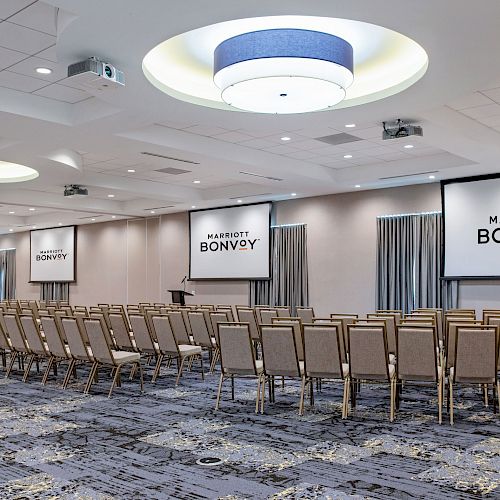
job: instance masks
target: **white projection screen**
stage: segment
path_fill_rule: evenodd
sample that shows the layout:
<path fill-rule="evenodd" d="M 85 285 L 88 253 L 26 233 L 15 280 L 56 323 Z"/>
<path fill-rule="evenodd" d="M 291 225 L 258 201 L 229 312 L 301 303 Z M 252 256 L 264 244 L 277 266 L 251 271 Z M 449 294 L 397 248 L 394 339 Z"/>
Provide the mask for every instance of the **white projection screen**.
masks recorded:
<path fill-rule="evenodd" d="M 190 212 L 190 279 L 196 280 L 207 279 L 268 279 L 270 275 L 270 217 L 271 203 L 265 203 Z"/>
<path fill-rule="evenodd" d="M 75 281 L 76 249 L 76 228 L 73 226 L 64 227 L 42 230 L 31 231 L 30 282 L 71 282 Z"/>
<path fill-rule="evenodd" d="M 500 176 L 483 176 L 446 181 L 441 181 L 444 224 L 444 278 L 493 278 L 498 279 L 500 275 Z"/>

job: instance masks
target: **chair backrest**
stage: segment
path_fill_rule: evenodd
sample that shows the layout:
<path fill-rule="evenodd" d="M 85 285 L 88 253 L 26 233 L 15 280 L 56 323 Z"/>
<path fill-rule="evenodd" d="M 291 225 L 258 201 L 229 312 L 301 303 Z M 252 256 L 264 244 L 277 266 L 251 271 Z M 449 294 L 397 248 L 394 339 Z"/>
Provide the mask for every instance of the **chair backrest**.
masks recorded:
<path fill-rule="evenodd" d="M 437 346 L 437 335 L 434 326 L 398 325 L 397 332 L 397 353 L 398 375 L 401 380 L 424 381 L 438 381 L 438 364 L 436 348 Z"/>
<path fill-rule="evenodd" d="M 448 321 L 446 327 L 447 327 L 446 332 L 446 368 L 448 369 L 453 366 L 455 362 L 456 342 L 456 338 L 457 328 L 460 326 L 467 326 L 468 328 L 479 327 L 482 325 L 482 321 L 478 320 L 475 320 L 471 317 L 465 318 L 467 317 L 458 318 L 460 317 L 453 317 L 453 320 Z"/>
<path fill-rule="evenodd" d="M 30 352 L 25 338 L 24 333 L 18 319 L 17 315 L 8 313 L 9 314 L 4 314 L 4 318 L 6 327 L 6 333 L 11 341 L 12 347 L 15 351 L 20 352 Z"/>
<path fill-rule="evenodd" d="M 89 317 L 94 319 L 98 319 L 101 323 L 101 326 L 104 334 L 106 338 L 107 344 L 113 348 L 113 350 L 116 346 L 114 344 L 114 340 L 109 330 L 108 324 L 105 318 L 105 314 L 101 311 L 100 310 L 98 311 L 92 311 L 89 313 Z"/>
<path fill-rule="evenodd" d="M 341 352 L 341 359 L 343 363 L 347 363 L 347 334 L 346 332 L 347 328 L 344 323 L 341 319 L 322 318 L 314 317 L 312 325 L 327 325 L 336 327 L 339 334 L 339 341 Z M 304 329 L 306 325 L 304 323 L 303 327 Z"/>
<path fill-rule="evenodd" d="M 216 311 L 225 312 L 229 321 L 234 322 L 235 320 L 232 307 L 228 305 L 220 305 L 216 307 Z"/>
<path fill-rule="evenodd" d="M 302 322 L 305 323 L 311 323 L 313 322 L 314 314 L 314 309 L 311 307 L 297 307 L 296 310 L 296 315 L 301 318 Z"/>
<path fill-rule="evenodd" d="M 53 317 L 55 318 L 56 323 L 61 330 L 61 318 L 65 316 L 70 316 L 61 310 L 56 310 L 54 313 Z M 65 340 L 67 339 L 63 338 L 64 341 L 67 341 Z"/>
<path fill-rule="evenodd" d="M 83 322 L 83 318 L 88 317 L 88 313 L 82 310 L 74 310 L 73 315 L 74 318 L 76 319 L 82 335 L 84 342 L 88 345 L 89 343 L 84 326 Z M 65 330 L 63 327 L 64 333 L 65 336 Z"/>
<path fill-rule="evenodd" d="M 226 312 L 209 312 L 210 320 L 211 321 L 213 330 L 216 332 L 218 331 L 218 324 L 220 323 L 224 323 L 229 322 Z"/>
<path fill-rule="evenodd" d="M 301 375 L 296 343 L 293 326 L 289 325 L 276 324 L 272 325 L 261 325 L 262 347 L 262 353 L 265 373 L 269 375 L 297 377 Z"/>
<path fill-rule="evenodd" d="M 46 356 L 48 352 L 45 347 L 44 343 L 41 337 L 38 325 L 35 318 L 31 315 L 20 315 L 19 319 L 27 341 L 29 347 L 32 352 L 38 355 Z"/>
<path fill-rule="evenodd" d="M 67 340 L 71 355 L 74 359 L 86 361 L 93 361 L 93 360 L 88 351 L 86 343 L 88 338 L 85 325 L 82 317 L 81 326 L 80 325 L 75 317 L 63 317 L 61 320 L 62 327 Z"/>
<path fill-rule="evenodd" d="M 129 314 L 129 319 L 136 344 L 136 348 L 140 351 L 152 353 L 156 353 L 156 348 L 144 315 L 139 313 Z"/>
<path fill-rule="evenodd" d="M 130 335 L 128 322 L 125 318 L 123 312 L 117 312 L 115 313 L 109 313 L 109 318 L 116 346 L 120 349 L 129 350 L 135 350 Z"/>
<path fill-rule="evenodd" d="M 388 349 L 390 353 L 395 354 L 397 349 L 396 340 L 396 319 L 394 315 L 388 315 L 381 313 L 377 313 L 375 314 L 368 314 L 367 317 L 369 319 L 381 319 L 385 321 L 386 327 L 386 332 Z"/>
<path fill-rule="evenodd" d="M 45 335 L 45 339 L 48 347 L 48 350 L 52 356 L 64 359 L 70 357 L 66 351 L 64 343 L 61 337 L 61 334 L 54 318 L 50 317 L 41 317 L 41 324 Z M 61 321 L 62 324 L 62 318 Z"/>
<path fill-rule="evenodd" d="M 384 325 L 376 325 L 350 324 L 348 330 L 350 370 L 351 378 L 356 379 L 379 380 L 389 380 L 389 359 Z"/>
<path fill-rule="evenodd" d="M 70 306 L 64 306 L 64 305 L 60 307 L 60 310 L 66 313 L 67 316 L 72 316 L 73 312 L 72 307 Z"/>
<path fill-rule="evenodd" d="M 489 321 L 491 317 L 500 317 L 500 310 L 485 310 L 487 309 L 483 310 L 483 323 L 485 324 L 489 324 Z"/>
<path fill-rule="evenodd" d="M 188 311 L 188 319 L 190 324 L 191 330 L 195 344 L 201 346 L 205 347 L 212 348 L 213 346 L 210 333 L 208 326 L 206 322 L 205 316 L 202 311 Z"/>
<path fill-rule="evenodd" d="M 260 309 L 259 308 L 258 313 L 260 316 L 260 324 L 271 324 L 272 322 L 272 318 L 277 317 L 278 317 L 278 313 L 276 309 L 272 309 L 268 308 L 270 309 Z"/>
<path fill-rule="evenodd" d="M 399 324 L 400 320 L 401 321 L 403 314 L 402 310 L 397 310 L 385 309 L 387 310 L 382 309 L 378 309 L 377 311 L 376 309 L 376 313 L 389 314 L 391 314 L 395 316 L 396 320 L 396 324 Z"/>
<path fill-rule="evenodd" d="M 291 317 L 291 308 L 288 306 L 276 306 L 275 309 L 277 312 L 278 317 Z"/>
<path fill-rule="evenodd" d="M 293 327 L 295 338 L 296 348 L 299 361 L 304 361 L 303 338 L 303 334 L 302 323 L 301 318 L 297 317 L 292 318 L 272 317 L 272 324 L 289 325 Z"/>
<path fill-rule="evenodd" d="M 453 381 L 457 382 L 472 383 L 494 383 L 497 381 L 498 359 L 498 327 L 492 325 L 471 328 L 462 324 L 457 330 L 455 350 L 455 364 L 453 374 Z"/>
<path fill-rule="evenodd" d="M 168 315 L 158 315 L 152 317 L 152 323 L 157 340 L 160 352 L 163 354 L 167 354 L 179 356 L 179 344 L 177 341 L 172 328 L 170 319 Z"/>
<path fill-rule="evenodd" d="M 103 322 L 98 318 L 89 317 L 91 318 L 84 318 L 83 320 L 87 333 L 92 351 L 93 356 L 96 361 L 106 364 L 115 365 L 115 362 L 111 352 L 111 348 L 106 337 L 105 331 L 103 327 Z"/>
<path fill-rule="evenodd" d="M 88 313 L 88 311 L 86 306 L 74 306 L 73 309 L 73 313 L 78 312 L 76 311 L 83 312 L 84 312 L 86 316 Z"/>
<path fill-rule="evenodd" d="M 304 325 L 303 330 L 304 356 L 304 370 L 306 375 L 311 377 L 326 378 L 343 378 L 341 343 L 342 333 L 339 329 L 341 322 L 336 325 L 316 322 Z"/>
<path fill-rule="evenodd" d="M 260 333 L 256 316 L 254 309 L 250 308 L 244 308 L 240 307 L 237 309 L 238 319 L 240 322 L 244 322 L 249 324 L 249 328 L 251 336 L 253 341 L 260 341 Z"/>
<path fill-rule="evenodd" d="M 2 314 L 0 313 L 1 318 L 2 316 L 2 321 L 0 324 L 0 350 L 6 351 L 5 350 L 10 350 L 10 346 L 9 343 L 7 339 L 6 330 L 5 326 L 2 326 L 6 323 L 4 323 Z"/>
<path fill-rule="evenodd" d="M 170 324 L 175 337 L 178 344 L 182 344 L 187 345 L 191 343 L 189 337 L 188 331 L 186 327 L 184 316 L 182 311 L 172 311 L 167 314 L 170 320 Z"/>
<path fill-rule="evenodd" d="M 153 328 L 152 321 L 152 316 L 161 314 L 161 312 L 159 308 L 149 307 L 145 307 L 143 310 L 143 314 L 145 318 L 146 322 L 151 333 L 152 333 Z"/>
<path fill-rule="evenodd" d="M 225 374 L 247 375 L 257 375 L 255 363 L 254 351 L 252 341 L 248 324 L 229 322 L 227 323 L 219 323 L 217 334 L 217 342 L 220 347 L 221 365 L 222 369 Z"/>

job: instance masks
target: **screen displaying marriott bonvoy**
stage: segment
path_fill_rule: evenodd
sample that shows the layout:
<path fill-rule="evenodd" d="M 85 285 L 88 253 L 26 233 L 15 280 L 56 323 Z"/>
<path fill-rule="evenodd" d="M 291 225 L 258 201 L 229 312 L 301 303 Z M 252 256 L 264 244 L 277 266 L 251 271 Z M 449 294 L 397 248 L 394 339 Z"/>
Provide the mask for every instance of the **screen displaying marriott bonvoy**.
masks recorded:
<path fill-rule="evenodd" d="M 270 271 L 270 217 L 271 203 L 264 203 L 224 208 L 190 212 L 190 279 L 268 279 Z"/>

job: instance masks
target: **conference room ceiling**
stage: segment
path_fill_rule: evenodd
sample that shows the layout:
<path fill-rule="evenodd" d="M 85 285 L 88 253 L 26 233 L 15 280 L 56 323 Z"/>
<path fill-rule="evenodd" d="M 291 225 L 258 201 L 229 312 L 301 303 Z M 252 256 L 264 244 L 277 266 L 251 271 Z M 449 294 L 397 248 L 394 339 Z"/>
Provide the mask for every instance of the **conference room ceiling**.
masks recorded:
<path fill-rule="evenodd" d="M 483 0 L 470 9 L 470 2 L 454 0 L 411 3 L 389 0 L 263 2 L 259 5 L 223 0 L 209 3 L 197 0 L 169 2 L 150 0 L 146 3 L 129 0 L 1 0 L 0 5 L 0 160 L 24 164 L 40 170 L 40 177 L 26 183 L 0 184 L 0 233 L 38 227 L 148 216 L 234 204 L 240 197 L 243 203 L 301 197 L 431 182 L 442 179 L 497 172 L 500 156 L 500 37 L 498 33 L 499 2 Z M 424 77 L 405 91 L 379 101 L 343 109 L 297 115 L 265 115 L 211 109 L 180 101 L 158 91 L 142 74 L 143 55 L 164 39 L 199 27 L 231 19 L 285 14 L 309 15 L 355 19 L 387 27 L 411 37 L 427 51 L 430 65 Z M 66 77 L 68 65 L 93 56 L 101 57 L 125 73 L 126 87 L 114 90 L 86 92 L 76 88 Z M 395 121 L 398 117 L 423 126 L 425 136 L 382 141 L 382 121 Z M 89 197 L 68 200 L 63 194 L 65 184 L 80 184 L 88 187 Z M 361 140 L 336 144 L 318 139 L 346 132 Z M 41 75 L 34 71 L 41 66 L 52 69 L 51 75 Z"/>

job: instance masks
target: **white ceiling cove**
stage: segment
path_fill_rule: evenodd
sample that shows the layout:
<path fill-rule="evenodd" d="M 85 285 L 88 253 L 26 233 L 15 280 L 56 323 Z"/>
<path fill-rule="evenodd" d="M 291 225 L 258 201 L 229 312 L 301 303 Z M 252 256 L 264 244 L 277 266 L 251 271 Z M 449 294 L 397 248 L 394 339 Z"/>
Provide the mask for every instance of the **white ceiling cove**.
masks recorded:
<path fill-rule="evenodd" d="M 495 0 L 483 0 L 474 4 L 461 0 L 410 3 L 393 0 L 359 0 L 353 3 L 339 0 L 252 2 L 185 0 L 181 2 L 122 0 L 1 0 L 0 5 L 0 160 L 28 165 L 41 173 L 37 179 L 18 184 L 0 184 L 0 233 L 65 224 L 147 216 L 187 210 L 229 205 L 240 197 L 246 202 L 288 199 L 293 191 L 299 197 L 429 182 L 449 178 L 498 172 L 500 153 L 500 65 L 496 64 L 500 50 L 500 3 Z M 374 102 L 343 109 L 299 115 L 262 115 L 202 107 L 165 95 L 148 82 L 141 69 L 144 56 L 163 40 L 205 26 L 237 19 L 281 15 L 335 17 L 378 24 L 407 36 L 426 49 L 430 65 L 422 79 L 401 93 Z M 68 65 L 93 56 L 103 59 L 124 72 L 126 87 L 103 91 L 82 91 L 66 78 Z M 421 125 L 425 136 L 382 141 L 382 122 L 400 118 Z M 76 199 L 63 198 L 64 184 L 81 184 L 88 188 L 89 196 Z M 40 67 L 52 69 L 48 76 L 35 72 Z M 349 134 L 357 138 L 348 142 L 340 134 Z"/>

